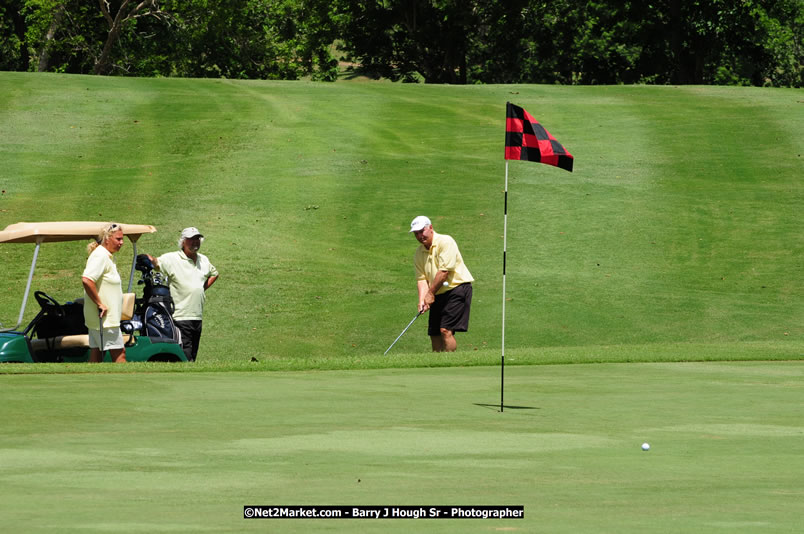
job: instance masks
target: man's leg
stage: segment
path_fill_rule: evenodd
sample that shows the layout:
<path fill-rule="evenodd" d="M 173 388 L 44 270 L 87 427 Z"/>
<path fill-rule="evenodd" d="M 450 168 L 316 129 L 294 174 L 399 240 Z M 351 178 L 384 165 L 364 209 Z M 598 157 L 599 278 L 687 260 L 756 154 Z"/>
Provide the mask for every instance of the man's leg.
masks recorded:
<path fill-rule="evenodd" d="M 192 348 L 192 361 L 196 361 L 199 347 L 202 330 L 202 321 L 194 321 L 193 327 Z"/>
<path fill-rule="evenodd" d="M 443 318 L 439 329 L 441 336 L 442 350 L 448 352 L 454 352 L 457 348 L 457 342 L 454 336 L 456 331 L 467 331 L 468 327 L 469 312 L 472 294 L 472 288 L 471 284 L 462 284 L 446 294 L 448 299 L 443 308 Z"/>
<path fill-rule="evenodd" d="M 428 327 L 428 334 L 431 340 L 432 350 L 434 352 L 443 352 L 444 349 L 442 336 L 441 336 L 439 331 L 441 318 L 441 313 L 443 306 L 440 299 L 437 297 L 435 302 L 431 306 L 429 310 Z"/>
<path fill-rule="evenodd" d="M 456 340 L 454 336 L 454 332 L 445 328 L 441 328 L 442 351 L 451 352 L 455 351 L 457 348 L 457 344 Z"/>
<path fill-rule="evenodd" d="M 175 325 L 181 333 L 181 341 L 182 349 L 188 361 L 194 361 L 193 350 L 193 346 L 194 330 L 192 326 L 192 321 L 175 321 Z"/>

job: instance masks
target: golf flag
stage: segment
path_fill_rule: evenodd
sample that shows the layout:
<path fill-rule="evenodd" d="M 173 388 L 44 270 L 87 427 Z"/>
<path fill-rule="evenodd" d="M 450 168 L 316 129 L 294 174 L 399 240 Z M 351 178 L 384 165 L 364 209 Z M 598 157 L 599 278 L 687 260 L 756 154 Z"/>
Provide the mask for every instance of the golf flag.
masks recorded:
<path fill-rule="evenodd" d="M 574 159 L 572 155 L 524 109 L 508 102 L 506 113 L 506 128 L 505 159 L 533 161 L 555 166 L 572 172 Z"/>
<path fill-rule="evenodd" d="M 502 311 L 500 413 L 504 411 L 504 382 L 505 346 L 506 280 L 507 232 L 508 183 L 508 160 L 521 160 L 538 162 L 559 167 L 570 172 L 573 170 L 574 157 L 524 109 L 508 102 L 506 112 L 505 167 L 503 253 L 502 270 Z"/>

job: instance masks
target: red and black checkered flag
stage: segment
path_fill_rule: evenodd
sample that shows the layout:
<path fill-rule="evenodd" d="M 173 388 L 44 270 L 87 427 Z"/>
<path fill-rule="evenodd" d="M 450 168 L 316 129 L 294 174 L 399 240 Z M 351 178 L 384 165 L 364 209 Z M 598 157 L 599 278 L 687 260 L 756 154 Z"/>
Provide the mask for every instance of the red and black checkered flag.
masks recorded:
<path fill-rule="evenodd" d="M 505 159 L 533 161 L 555 166 L 572 172 L 574 157 L 524 109 L 508 102 L 506 113 L 506 132 Z"/>

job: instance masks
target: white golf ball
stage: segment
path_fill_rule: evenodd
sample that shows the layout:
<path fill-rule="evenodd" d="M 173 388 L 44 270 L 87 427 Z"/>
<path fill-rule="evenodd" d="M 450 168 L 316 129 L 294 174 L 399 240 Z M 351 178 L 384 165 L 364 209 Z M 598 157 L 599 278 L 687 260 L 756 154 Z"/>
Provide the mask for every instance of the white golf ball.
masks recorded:
<path fill-rule="evenodd" d="M 646 443 L 643 443 L 641 447 L 643 451 L 647 451 L 651 448 L 650 447 L 649 443 L 645 442 Z"/>
<path fill-rule="evenodd" d="M 445 281 L 441 284 L 444 286 L 448 286 L 450 284 L 446 281 Z"/>

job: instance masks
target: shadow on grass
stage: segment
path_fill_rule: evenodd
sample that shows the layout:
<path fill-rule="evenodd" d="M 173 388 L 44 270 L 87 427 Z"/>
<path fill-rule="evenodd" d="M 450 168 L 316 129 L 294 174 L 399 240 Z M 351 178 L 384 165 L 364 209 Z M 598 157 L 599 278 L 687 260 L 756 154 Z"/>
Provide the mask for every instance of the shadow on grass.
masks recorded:
<path fill-rule="evenodd" d="M 537 410 L 541 408 L 536 407 L 524 406 L 506 405 L 502 404 L 503 409 L 522 410 Z M 500 404 L 493 404 L 477 403 L 473 403 L 477 406 L 498 410 L 499 412 Z"/>

